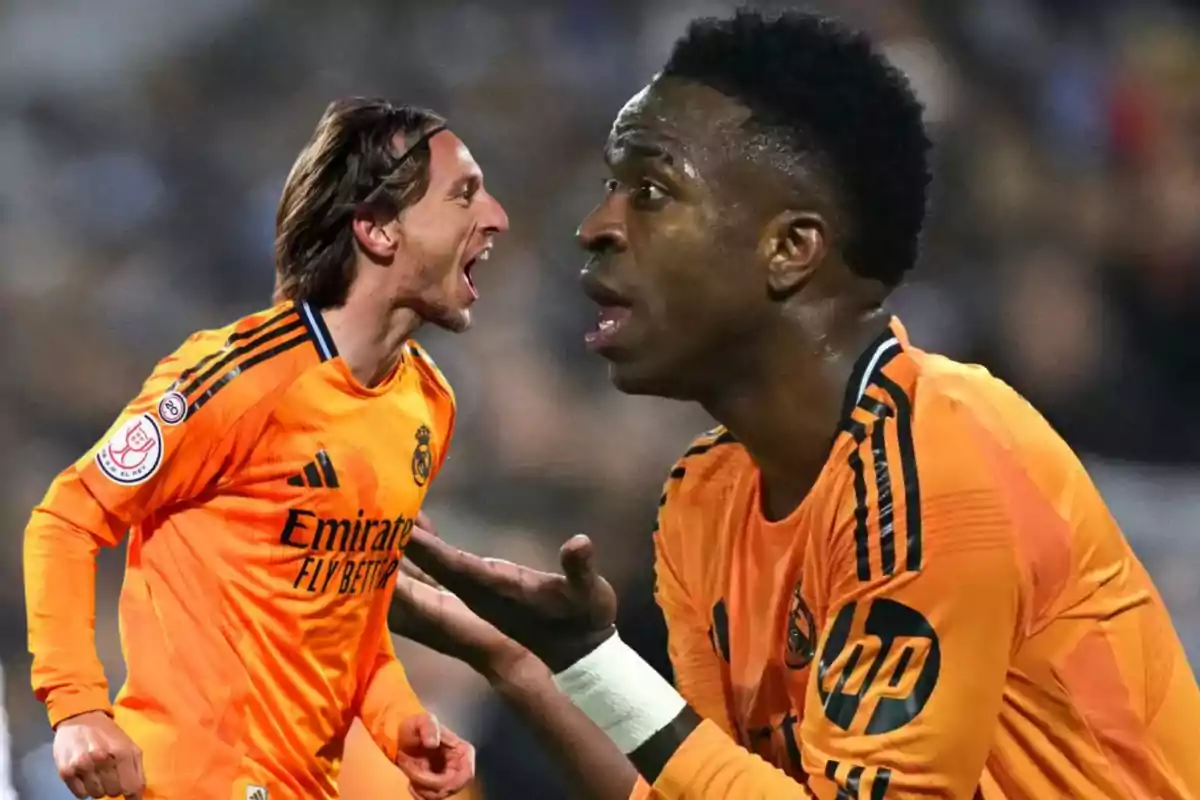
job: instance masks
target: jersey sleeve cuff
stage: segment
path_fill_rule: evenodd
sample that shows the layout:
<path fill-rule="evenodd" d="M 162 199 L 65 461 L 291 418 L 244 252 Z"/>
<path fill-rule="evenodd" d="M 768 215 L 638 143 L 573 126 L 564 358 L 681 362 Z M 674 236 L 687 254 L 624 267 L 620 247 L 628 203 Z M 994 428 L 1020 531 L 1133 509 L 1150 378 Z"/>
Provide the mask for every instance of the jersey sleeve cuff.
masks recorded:
<path fill-rule="evenodd" d="M 653 797 L 657 800 L 678 800 L 686 796 L 695 796 L 694 785 L 701 766 L 711 762 L 715 751 L 720 752 L 733 744 L 719 726 L 710 720 L 704 720 L 693 730 L 674 752 L 653 784 Z"/>
<path fill-rule="evenodd" d="M 56 690 L 47 697 L 46 704 L 49 721 L 52 728 L 56 728 L 64 720 L 92 711 L 101 711 L 112 716 L 113 708 L 106 689 L 98 687 L 64 687 Z"/>

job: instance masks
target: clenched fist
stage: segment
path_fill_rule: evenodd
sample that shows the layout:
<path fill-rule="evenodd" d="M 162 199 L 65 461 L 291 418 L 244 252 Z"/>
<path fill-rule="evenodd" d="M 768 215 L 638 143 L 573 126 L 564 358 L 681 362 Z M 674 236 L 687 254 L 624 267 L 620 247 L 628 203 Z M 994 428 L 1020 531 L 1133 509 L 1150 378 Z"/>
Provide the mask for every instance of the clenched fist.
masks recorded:
<path fill-rule="evenodd" d="M 140 800 L 145 787 L 141 751 L 106 713 L 94 710 L 65 720 L 57 726 L 53 748 L 54 759 L 60 776 L 77 798 L 123 797 L 127 800 Z"/>

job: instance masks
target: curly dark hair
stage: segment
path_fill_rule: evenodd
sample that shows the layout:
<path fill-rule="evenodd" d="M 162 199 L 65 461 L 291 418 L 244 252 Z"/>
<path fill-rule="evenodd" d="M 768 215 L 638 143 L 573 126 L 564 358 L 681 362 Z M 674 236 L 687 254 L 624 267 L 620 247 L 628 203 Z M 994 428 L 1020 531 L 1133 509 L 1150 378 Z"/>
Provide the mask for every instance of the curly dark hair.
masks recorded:
<path fill-rule="evenodd" d="M 321 309 L 343 305 L 355 274 L 355 245 L 351 223 L 358 208 L 370 207 L 392 217 L 420 200 L 427 189 L 430 159 L 429 136 L 445 126 L 445 119 L 428 109 L 394 105 L 386 100 L 356 97 L 335 101 L 327 107 L 310 140 L 297 159 L 287 179 L 277 211 L 275 250 L 276 272 L 275 300 L 306 301 Z M 397 150 L 395 140 L 398 134 L 405 138 L 402 152 Z"/>
<path fill-rule="evenodd" d="M 849 227 L 841 248 L 842 258 L 855 273 L 895 287 L 917 259 L 930 175 L 928 160 L 931 145 L 923 126 L 921 105 L 904 75 L 875 50 L 866 35 L 818 14 L 793 11 L 771 16 L 743 9 L 729 19 L 703 18 L 695 20 L 675 45 L 662 75 L 695 81 L 715 89 L 745 105 L 752 113 L 744 128 L 750 138 L 765 136 L 775 139 L 781 148 L 803 161 L 828 166 Z"/>

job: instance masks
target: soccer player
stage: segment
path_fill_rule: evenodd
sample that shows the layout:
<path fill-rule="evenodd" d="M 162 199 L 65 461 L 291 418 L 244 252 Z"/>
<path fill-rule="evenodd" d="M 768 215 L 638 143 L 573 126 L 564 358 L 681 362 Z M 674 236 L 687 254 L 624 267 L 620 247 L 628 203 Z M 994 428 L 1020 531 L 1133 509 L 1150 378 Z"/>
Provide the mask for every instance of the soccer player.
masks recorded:
<path fill-rule="evenodd" d="M 1072 451 L 1018 394 L 982 369 L 919 350 L 883 304 L 916 259 L 929 177 L 921 108 L 902 76 L 861 35 L 815 16 L 790 13 L 774 19 L 743 11 L 730 19 L 696 21 L 675 47 L 663 71 L 619 113 L 607 142 L 608 193 L 578 231 L 591 258 L 583 273 L 584 290 L 600 307 L 598 326 L 586 337 L 621 391 L 698 401 L 722 425 L 694 442 L 668 475 L 655 532 L 657 596 L 668 623 L 676 692 L 616 636 L 613 590 L 595 574 L 586 537 L 565 544 L 561 576 L 463 554 L 425 532 L 416 533 L 406 556 L 454 595 L 402 579 L 393 627 L 476 665 L 549 741 L 563 742 L 558 756 L 597 797 L 624 798 L 636 780 L 622 754 L 664 798 L 1200 798 L 1200 767 L 1192 729 L 1200 713 L 1200 693 L 1161 598 Z"/>
<path fill-rule="evenodd" d="M 386 623 L 394 576 L 425 494 L 445 459 L 455 419 L 454 394 L 412 335 L 424 321 L 454 331 L 467 330 L 476 293 L 472 271 L 508 223 L 465 145 L 431 111 L 353 98 L 331 104 L 290 172 L 277 213 L 276 305 L 217 330 L 198 332 L 161 362 L 97 447 L 57 477 L 25 531 L 25 567 L 33 686 L 55 729 L 54 754 L 61 775 L 76 796 L 256 800 L 334 798 L 344 739 L 356 715 L 421 798 L 443 798 L 464 786 L 473 776 L 473 749 L 425 713 L 394 653 Z M 98 546 L 115 546 L 131 531 L 119 613 L 128 680 L 112 706 L 94 643 L 94 570 Z"/>

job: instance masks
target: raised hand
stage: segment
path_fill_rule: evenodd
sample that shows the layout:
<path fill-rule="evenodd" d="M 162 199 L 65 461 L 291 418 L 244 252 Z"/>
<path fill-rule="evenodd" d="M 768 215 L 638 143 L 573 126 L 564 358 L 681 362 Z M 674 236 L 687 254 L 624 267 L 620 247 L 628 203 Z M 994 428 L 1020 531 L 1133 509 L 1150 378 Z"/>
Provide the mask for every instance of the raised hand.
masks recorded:
<path fill-rule="evenodd" d="M 613 587 L 594 570 L 592 542 L 585 536 L 575 536 L 559 550 L 563 574 L 544 572 L 499 559 L 480 557 L 453 547 L 441 540 L 428 517 L 420 514 L 404 556 L 481 618 L 507 636 L 530 650 L 556 672 L 572 664 L 614 633 L 617 602 Z M 466 623 L 457 611 L 450 617 L 457 623 Z M 443 620 L 452 604 L 443 600 Z M 482 637 L 482 629 L 470 626 L 470 633 Z M 461 624 L 452 629 L 467 633 Z M 489 640 L 491 647 L 499 644 L 494 640 Z"/>

